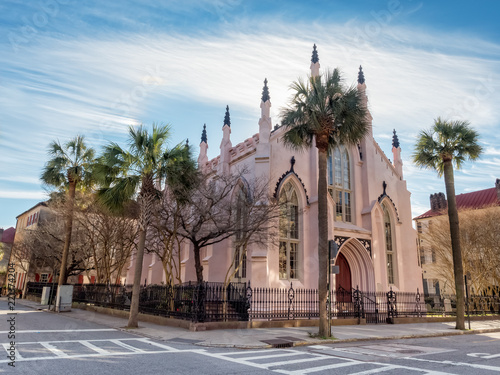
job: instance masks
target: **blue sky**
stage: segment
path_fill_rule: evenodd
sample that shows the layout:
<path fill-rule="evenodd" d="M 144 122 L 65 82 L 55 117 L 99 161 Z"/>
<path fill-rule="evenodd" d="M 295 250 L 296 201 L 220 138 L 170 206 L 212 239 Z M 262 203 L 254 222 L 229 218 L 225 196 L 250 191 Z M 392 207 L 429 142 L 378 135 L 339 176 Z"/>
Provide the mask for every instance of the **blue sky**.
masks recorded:
<path fill-rule="evenodd" d="M 405 178 L 412 193 L 412 208 L 414 217 L 429 208 L 429 194 L 444 190 L 444 181 L 433 172 L 416 169 L 410 160 L 418 130 L 429 128 L 437 116 L 469 120 L 480 133 L 484 154 L 480 161 L 466 164 L 456 175 L 456 192 L 460 193 L 493 187 L 495 179 L 500 177 L 500 29 L 497 18 L 500 6 L 497 2 L 392 0 L 388 1 L 250 1 L 228 0 L 116 1 L 110 2 L 62 0 L 7 1 L 0 2 L 0 227 L 15 226 L 15 217 L 47 196 L 38 176 L 47 158 L 46 147 L 54 139 L 64 142 L 78 134 L 84 134 L 89 144 L 98 149 L 108 141 L 123 142 L 130 124 L 171 123 L 173 130 L 172 145 L 189 138 L 191 144 L 198 145 L 203 124 L 207 124 L 210 158 L 218 154 L 225 105 L 231 106 L 232 144 L 238 143 L 258 132 L 260 96 L 264 78 L 268 78 L 271 97 L 273 123 L 279 122 L 279 109 L 288 103 L 290 82 L 308 74 L 313 42 L 317 44 L 322 69 L 340 67 L 348 83 L 355 83 L 359 64 L 363 65 L 376 140 L 390 159 L 392 130 L 396 128 L 401 144 Z"/>

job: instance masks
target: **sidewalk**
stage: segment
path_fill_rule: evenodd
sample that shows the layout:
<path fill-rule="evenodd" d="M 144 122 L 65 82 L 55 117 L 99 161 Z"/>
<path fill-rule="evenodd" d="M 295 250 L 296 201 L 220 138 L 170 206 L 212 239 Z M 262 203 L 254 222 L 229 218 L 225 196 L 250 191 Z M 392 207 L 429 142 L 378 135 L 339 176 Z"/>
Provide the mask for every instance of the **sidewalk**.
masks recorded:
<path fill-rule="evenodd" d="M 458 335 L 475 333 L 500 332 L 500 319 L 485 321 L 471 321 L 471 331 L 456 331 L 454 322 L 403 324 L 378 324 L 343 326 L 333 326 L 332 331 L 335 340 L 323 340 L 311 337 L 311 333 L 317 333 L 317 327 L 269 328 L 235 329 L 200 331 L 191 331 L 181 328 L 166 326 L 143 322 L 139 322 L 139 329 L 125 329 L 128 319 L 73 308 L 70 312 L 61 313 L 66 317 L 90 322 L 158 340 L 174 343 L 186 343 L 214 347 L 257 348 L 269 348 L 273 345 L 284 346 L 310 345 L 360 341 L 365 340 L 396 339 Z M 17 304 L 38 310 L 42 310 L 48 308 L 36 302 L 25 300 L 16 300 Z"/>

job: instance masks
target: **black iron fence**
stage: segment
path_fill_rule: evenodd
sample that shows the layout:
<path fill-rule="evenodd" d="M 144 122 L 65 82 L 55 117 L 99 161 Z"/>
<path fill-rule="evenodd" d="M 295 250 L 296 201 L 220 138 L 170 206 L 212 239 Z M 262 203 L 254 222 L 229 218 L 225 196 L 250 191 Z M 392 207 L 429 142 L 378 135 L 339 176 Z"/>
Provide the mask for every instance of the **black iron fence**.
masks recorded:
<path fill-rule="evenodd" d="M 330 316 L 335 319 L 358 318 L 363 318 L 369 323 L 380 323 L 385 322 L 392 318 L 422 316 L 426 315 L 425 306 L 419 293 L 386 292 L 363 292 L 358 289 L 347 290 L 340 288 L 330 292 L 328 298 L 328 306 L 330 310 Z M 289 289 L 279 289 L 259 288 L 251 289 L 249 301 L 249 315 L 252 320 L 309 319 L 319 317 L 319 307 L 318 294 L 316 289 L 294 289 L 292 284 Z"/>
<path fill-rule="evenodd" d="M 179 285 L 152 285 L 141 287 L 139 298 L 139 311 L 143 313 L 176 318 L 198 322 L 238 320 L 247 321 L 249 317 L 246 296 L 246 283 L 231 283 L 226 287 L 221 283 L 213 283 L 205 282 L 201 284 L 186 283 Z M 126 310 L 130 309 L 132 294 L 132 285 L 82 284 L 74 285 L 73 296 L 73 301 Z"/>
<path fill-rule="evenodd" d="M 231 283 L 226 287 L 221 283 L 205 282 L 201 284 L 193 283 L 186 283 L 179 285 L 151 285 L 141 287 L 139 299 L 139 310 L 143 313 L 188 320 L 195 322 L 314 319 L 319 317 L 319 306 L 317 289 L 294 288 L 292 283 L 289 288 L 252 288 L 250 283 Z M 358 289 L 347 290 L 340 288 L 329 293 L 328 307 L 331 318 L 335 319 L 358 318 L 366 319 L 367 323 L 383 323 L 399 317 L 448 316 L 455 315 L 456 303 L 455 296 L 438 295 L 425 297 L 419 293 L 409 293 L 392 291 L 386 292 L 364 292 Z M 132 285 L 86 284 L 75 284 L 73 292 L 73 301 L 125 310 L 129 310 L 132 296 Z M 500 298 L 497 294 L 489 296 L 470 296 L 467 301 L 470 315 L 500 314 Z M 43 286 L 49 284 L 29 282 L 27 294 L 41 296 Z"/>

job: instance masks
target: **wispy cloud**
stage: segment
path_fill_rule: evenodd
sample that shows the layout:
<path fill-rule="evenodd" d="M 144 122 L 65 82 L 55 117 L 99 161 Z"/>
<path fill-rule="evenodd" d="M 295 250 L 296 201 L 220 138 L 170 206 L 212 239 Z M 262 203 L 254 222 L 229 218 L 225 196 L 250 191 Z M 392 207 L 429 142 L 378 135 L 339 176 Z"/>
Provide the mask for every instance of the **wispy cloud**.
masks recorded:
<path fill-rule="evenodd" d="M 0 176 L 0 181 L 9 181 L 13 182 L 31 184 L 36 185 L 40 185 L 40 181 L 37 177 L 29 176 L 24 176 L 15 175 L 11 176 Z"/>
<path fill-rule="evenodd" d="M 47 194 L 43 192 L 37 191 L 38 192 L 28 191 L 23 191 L 13 190 L 15 191 L 0 190 L 0 198 L 17 199 L 27 199 L 44 200 L 48 198 Z"/>
<path fill-rule="evenodd" d="M 215 31 L 193 35 L 176 33 L 138 33 L 112 32 L 96 37 L 65 37 L 40 35 L 35 43 L 17 52 L 7 50 L 0 54 L 0 111 L 5 115 L 0 125 L 1 197 L 22 198 L 38 193 L 12 191 L 7 183 L 17 181 L 21 169 L 27 181 L 34 182 L 46 158 L 45 146 L 54 139 L 65 140 L 77 134 L 85 134 L 95 147 L 110 139 L 120 139 L 128 125 L 151 119 L 159 121 L 166 118 L 173 123 L 176 142 L 184 138 L 199 139 L 201 126 L 205 121 L 212 131 L 209 135 L 210 157 L 217 155 L 224 107 L 229 104 L 235 125 L 232 130 L 233 145 L 257 132 L 260 96 L 264 78 L 268 78 L 271 95 L 273 121 L 278 122 L 279 108 L 286 104 L 290 94 L 288 87 L 292 81 L 307 74 L 312 44 L 318 45 L 322 68 L 341 67 L 348 83 L 355 83 L 359 64 L 363 65 L 368 89 L 369 103 L 374 119 L 374 134 L 390 157 L 390 141 L 393 127 L 398 131 L 405 159 L 405 173 L 417 207 L 425 207 L 428 193 L 441 188 L 435 173 L 414 168 L 409 159 L 418 130 L 431 127 L 434 117 L 441 116 L 468 118 L 492 146 L 486 148 L 485 156 L 473 172 L 480 182 L 488 185 L 492 169 L 498 166 L 499 123 L 500 111 L 496 98 L 500 90 L 500 45 L 467 36 L 458 40 L 455 35 L 434 34 L 396 26 L 390 22 L 380 23 L 378 32 L 368 32 L 367 26 L 353 21 L 342 25 L 301 23 L 291 24 L 278 20 L 271 23 L 266 18 L 261 22 L 246 19 L 227 20 Z M 201 3 L 208 11 L 223 14 L 225 7 L 236 6 L 238 2 L 227 0 L 213 4 L 207 1 Z M 458 190 L 466 182 L 464 174 L 457 174 Z M 181 1 L 173 11 L 181 12 Z M 433 182 L 421 184 L 422 179 Z"/>

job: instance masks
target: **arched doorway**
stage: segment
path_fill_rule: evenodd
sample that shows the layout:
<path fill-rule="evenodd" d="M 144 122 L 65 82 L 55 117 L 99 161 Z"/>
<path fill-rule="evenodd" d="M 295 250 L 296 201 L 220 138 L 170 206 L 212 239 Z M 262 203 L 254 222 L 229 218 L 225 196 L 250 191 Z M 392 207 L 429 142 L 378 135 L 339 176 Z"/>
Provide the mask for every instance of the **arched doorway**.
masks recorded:
<path fill-rule="evenodd" d="M 335 281 L 336 289 L 341 293 L 338 296 L 339 302 L 350 302 L 350 296 L 352 285 L 351 269 L 347 260 L 344 255 L 340 252 L 337 256 L 336 263 L 339 267 L 339 273 L 335 275 Z"/>
<path fill-rule="evenodd" d="M 375 291 L 375 277 L 373 265 L 370 255 L 366 248 L 355 238 L 351 238 L 345 242 L 341 247 L 336 261 L 336 265 L 339 265 L 340 272 L 336 277 L 336 283 L 341 282 L 342 288 L 347 289 L 346 287 L 358 289 L 365 292 Z M 348 270 L 343 273 L 341 261 Z M 338 283 L 336 287 L 338 290 Z"/>

